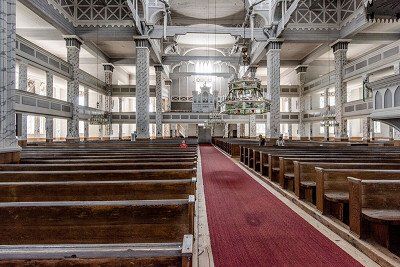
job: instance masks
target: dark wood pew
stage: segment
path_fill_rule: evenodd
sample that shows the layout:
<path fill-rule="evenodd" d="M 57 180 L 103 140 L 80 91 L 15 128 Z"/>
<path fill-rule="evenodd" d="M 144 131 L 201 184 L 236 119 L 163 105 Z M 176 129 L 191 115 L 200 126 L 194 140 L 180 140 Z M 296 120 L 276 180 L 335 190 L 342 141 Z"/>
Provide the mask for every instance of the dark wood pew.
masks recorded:
<path fill-rule="evenodd" d="M 400 164 L 400 159 L 388 159 L 380 158 L 382 159 L 366 158 L 327 158 L 323 159 L 317 158 L 309 158 L 305 159 L 301 158 L 290 158 L 287 160 L 292 160 L 294 163 L 294 192 L 299 198 L 315 204 L 316 182 L 317 172 L 315 168 L 318 167 L 329 169 L 377 169 L 381 168 L 386 169 L 398 169 Z"/>
<path fill-rule="evenodd" d="M 108 181 L 131 180 L 159 180 L 188 179 L 196 176 L 196 168 L 192 168 L 190 169 L 169 169 L 147 170 L 98 170 L 62 171 L 33 171 L 29 172 L 21 171 L 8 171 L 0 172 L 0 182 L 19 182 L 23 181 L 28 182 L 71 181 Z"/>
<path fill-rule="evenodd" d="M 400 256 L 400 178 L 396 180 L 365 180 L 349 177 L 349 196 L 350 230 L 358 235 L 361 239 L 367 239 L 371 238 L 394 253 Z"/>
<path fill-rule="evenodd" d="M 68 267 L 109 266 L 156 266 L 160 267 L 175 266 L 192 267 L 193 243 L 193 235 L 185 235 L 182 242 L 154 243 L 138 243 L 116 244 L 78 244 L 70 245 L 66 244 L 56 245 L 21 245 L 2 246 L 0 253 L 0 266 L 27 267 L 37 267 L 64 266 Z"/>
<path fill-rule="evenodd" d="M 107 164 L 101 163 L 86 163 L 64 164 L 23 164 L 0 164 L 0 171 L 66 171 L 89 170 L 124 170 L 157 169 L 187 169 L 196 167 L 196 162 L 151 162 L 129 163 L 111 163 Z"/>
<path fill-rule="evenodd" d="M 363 180 L 374 179 L 378 178 L 384 180 L 395 180 L 400 178 L 400 170 L 361 169 L 327 169 L 316 167 L 317 172 L 316 187 L 316 207 L 324 214 L 330 214 L 347 224 L 349 224 L 349 188 L 348 177 L 362 178 Z"/>
<path fill-rule="evenodd" d="M 150 180 L 128 181 L 72 181 L 50 182 L 26 182 L 0 183 L 0 202 L 41 202 L 64 201 L 111 201 L 134 200 L 150 200 L 173 199 L 184 199 L 191 195 L 195 195 L 196 185 L 196 177 L 191 179 L 171 180 Z"/>
<path fill-rule="evenodd" d="M 62 244 L 106 244 L 139 243 L 179 242 L 185 234 L 193 234 L 194 196 L 190 196 L 188 199 L 176 200 L 120 201 L 92 201 L 40 202 L 20 202 L 0 203 L 0 217 L 8 219 L 0 221 L 0 245 Z"/>
<path fill-rule="evenodd" d="M 41 159 L 29 158 L 21 159 L 20 164 L 52 164 L 50 163 L 58 164 L 66 164 L 87 163 L 104 163 L 108 164 L 121 163 L 131 163 L 164 162 L 192 162 L 198 158 L 194 157 L 175 158 L 165 157 L 154 157 L 145 158 L 138 157 L 134 158 L 128 158 L 112 159 L 108 158 L 94 159 Z"/>

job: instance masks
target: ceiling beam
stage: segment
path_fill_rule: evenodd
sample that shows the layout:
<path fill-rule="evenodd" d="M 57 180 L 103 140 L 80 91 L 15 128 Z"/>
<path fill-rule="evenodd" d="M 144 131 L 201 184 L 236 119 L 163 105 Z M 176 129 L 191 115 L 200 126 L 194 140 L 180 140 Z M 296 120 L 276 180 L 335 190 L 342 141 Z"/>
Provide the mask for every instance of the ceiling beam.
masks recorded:
<path fill-rule="evenodd" d="M 226 72 L 222 73 L 222 72 L 201 73 L 191 72 L 173 72 L 169 74 L 169 78 L 171 79 L 175 79 L 193 76 L 212 76 L 216 77 L 229 78 L 233 77 L 234 73 L 230 73 Z"/>
<path fill-rule="evenodd" d="M 163 57 L 162 55 L 163 63 L 163 64 L 170 65 L 182 62 L 193 61 L 215 61 L 228 62 L 235 63 L 239 61 L 240 57 L 234 56 L 191 56 L 171 55 L 164 55 Z"/>
<path fill-rule="evenodd" d="M 91 26 L 92 27 L 84 26 L 77 26 L 76 29 L 76 35 L 80 36 L 81 39 L 92 41 L 96 43 L 98 41 L 133 41 L 133 37 L 137 34 L 135 27 L 131 26 L 123 27 L 98 27 L 100 26 L 95 27 Z"/>
<path fill-rule="evenodd" d="M 301 64 L 299 65 L 307 65 L 316 60 L 323 55 L 330 51 L 331 49 L 330 43 L 324 43 L 322 44 L 316 48 L 314 50 L 301 60 Z"/>
<path fill-rule="evenodd" d="M 65 35 L 75 35 L 75 28 L 72 22 L 71 22 L 58 12 L 54 7 L 49 4 L 47 0 L 19 0 L 20 4 L 21 3 L 31 10 L 36 14 L 58 30 Z"/>
<path fill-rule="evenodd" d="M 242 38 L 247 37 L 245 38 L 250 38 L 251 33 L 250 28 L 246 28 L 245 30 L 241 27 L 220 27 L 216 28 L 211 26 L 168 26 L 166 33 L 167 37 L 174 37 L 178 35 L 185 35 L 189 33 L 210 34 L 228 34 L 232 36 L 238 36 Z M 150 38 L 155 39 L 162 39 L 164 36 L 164 29 L 162 25 L 155 25 L 153 30 L 149 34 Z M 264 33 L 263 28 L 254 28 L 254 36 L 255 40 L 260 41 L 266 41 L 267 37 Z"/>

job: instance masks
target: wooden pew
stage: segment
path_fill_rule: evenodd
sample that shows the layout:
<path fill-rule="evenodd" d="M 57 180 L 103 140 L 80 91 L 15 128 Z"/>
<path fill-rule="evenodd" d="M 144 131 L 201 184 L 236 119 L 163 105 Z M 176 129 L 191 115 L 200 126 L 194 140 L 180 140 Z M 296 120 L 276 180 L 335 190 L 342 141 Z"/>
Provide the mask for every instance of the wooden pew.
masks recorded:
<path fill-rule="evenodd" d="M 134 200 L 150 200 L 173 199 L 184 199 L 191 195 L 195 195 L 196 185 L 196 177 L 191 179 L 171 180 L 150 180 L 128 181 L 72 181 L 50 182 L 26 182 L 0 183 L 0 202 L 40 202 L 63 201 L 111 201 Z"/>
<path fill-rule="evenodd" d="M 152 162 L 130 163 L 113 163 L 109 164 L 99 163 L 86 163 L 64 164 L 4 164 L 0 164 L 0 171 L 59 171 L 94 170 L 124 170 L 157 169 L 187 169 L 196 167 L 196 162 Z"/>
<path fill-rule="evenodd" d="M 400 256 L 400 179 L 394 180 L 365 180 L 349 177 L 349 192 L 350 230 L 363 239 L 371 238 L 394 253 Z"/>
<path fill-rule="evenodd" d="M 102 244 L 137 243 L 179 242 L 185 234 L 193 234 L 194 196 L 191 196 L 187 199 L 178 200 L 118 201 L 76 201 L 54 202 L 20 202 L 0 203 L 0 217 L 8 219 L 0 221 L 0 245 L 56 244 Z"/>
<path fill-rule="evenodd" d="M 293 168 L 294 180 L 294 193 L 301 199 L 306 199 L 307 201 L 315 204 L 316 181 L 317 173 L 314 167 L 319 167 L 333 169 L 377 169 L 381 168 L 386 169 L 396 169 L 400 168 L 400 159 L 384 159 L 362 158 L 330 158 L 326 159 L 314 158 L 303 159 L 299 158 L 290 158 L 287 160 L 292 160 L 294 164 Z"/>
<path fill-rule="evenodd" d="M 1 246 L 0 253 L 0 266 L 27 267 L 35 267 L 64 266 L 68 267 L 107 266 L 175 266 L 192 267 L 193 243 L 193 235 L 184 235 L 182 242 L 154 243 L 138 243 L 116 244 L 78 244 L 70 245 L 66 244 L 54 245 L 17 245 Z"/>
<path fill-rule="evenodd" d="M 347 224 L 349 223 L 349 213 L 348 209 L 349 197 L 349 188 L 348 177 L 352 177 L 365 179 L 375 179 L 378 177 L 383 180 L 395 180 L 400 178 L 400 170 L 361 169 L 324 169 L 316 166 L 317 173 L 316 188 L 316 207 L 324 214 L 330 214 Z"/>
<path fill-rule="evenodd" d="M 162 180 L 187 179 L 196 176 L 196 168 L 189 169 L 169 169 L 147 170 L 98 170 L 62 171 L 33 171 L 29 172 L 21 171 L 8 171 L 0 172 L 0 182 L 18 182 L 22 181 L 31 182 L 40 182 L 63 181 L 108 181 L 131 180 Z"/>

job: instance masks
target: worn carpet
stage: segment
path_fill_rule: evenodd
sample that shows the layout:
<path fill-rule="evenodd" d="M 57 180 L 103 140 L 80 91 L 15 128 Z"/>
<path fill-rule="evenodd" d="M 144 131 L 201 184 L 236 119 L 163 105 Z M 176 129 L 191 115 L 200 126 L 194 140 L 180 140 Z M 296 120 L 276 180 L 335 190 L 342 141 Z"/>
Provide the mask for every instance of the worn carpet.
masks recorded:
<path fill-rule="evenodd" d="M 232 161 L 212 146 L 201 146 L 202 172 L 204 183 L 208 222 L 215 266 L 249 266 L 253 267 L 258 266 L 363 266 L 358 262 L 303 219 L 267 190 L 242 170 Z"/>

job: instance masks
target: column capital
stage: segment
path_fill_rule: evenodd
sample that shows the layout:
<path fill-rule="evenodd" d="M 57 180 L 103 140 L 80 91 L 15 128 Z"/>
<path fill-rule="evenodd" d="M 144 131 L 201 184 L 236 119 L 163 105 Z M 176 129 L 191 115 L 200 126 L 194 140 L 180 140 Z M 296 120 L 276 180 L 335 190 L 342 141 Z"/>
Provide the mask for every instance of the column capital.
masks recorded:
<path fill-rule="evenodd" d="M 84 42 L 84 41 L 77 36 L 75 35 L 63 35 L 62 37 L 65 39 L 66 43 L 66 47 L 73 47 L 79 49 Z"/>
<path fill-rule="evenodd" d="M 308 65 L 298 65 L 295 69 L 297 74 L 302 73 L 306 73 L 308 68 Z"/>
<path fill-rule="evenodd" d="M 168 79 L 167 78 L 164 82 L 166 86 L 168 86 L 172 85 L 172 80 Z"/>
<path fill-rule="evenodd" d="M 268 52 L 270 50 L 280 50 L 283 43 L 283 39 L 272 38 L 274 39 L 269 39 L 269 40 L 266 47 L 266 51 Z"/>
<path fill-rule="evenodd" d="M 135 37 L 134 40 L 137 48 L 149 48 L 150 46 L 149 39 L 150 38 L 145 36 L 141 36 L 139 37 Z"/>
<path fill-rule="evenodd" d="M 161 65 L 156 65 L 154 66 L 155 72 L 162 72 L 163 70 L 163 66 Z"/>
<path fill-rule="evenodd" d="M 349 39 L 339 39 L 330 45 L 333 50 L 334 53 L 339 50 L 347 50 L 348 48 L 348 44 L 349 44 L 351 40 Z"/>
<path fill-rule="evenodd" d="M 109 63 L 104 63 L 102 64 L 105 72 L 110 71 L 108 72 L 113 72 L 113 71 L 115 67 L 113 64 Z"/>

